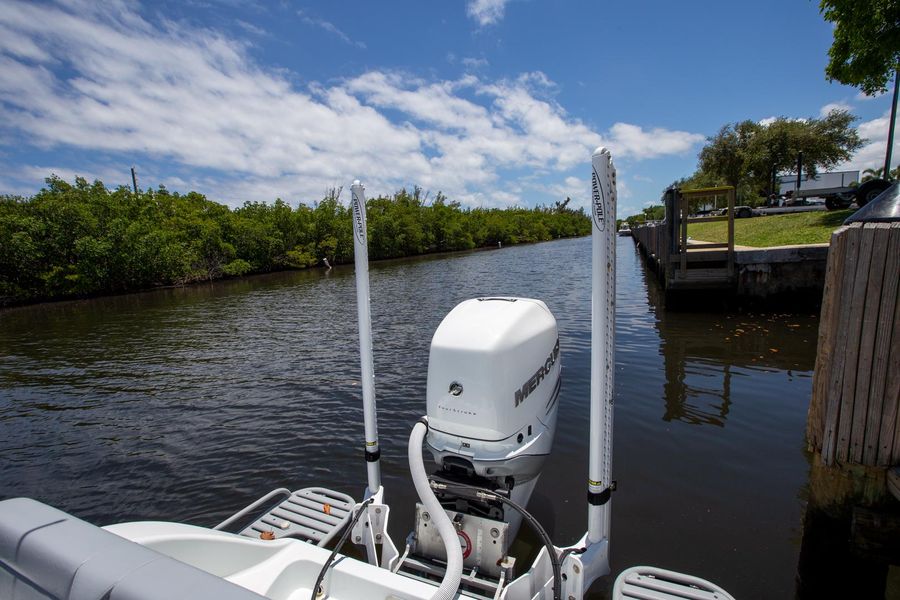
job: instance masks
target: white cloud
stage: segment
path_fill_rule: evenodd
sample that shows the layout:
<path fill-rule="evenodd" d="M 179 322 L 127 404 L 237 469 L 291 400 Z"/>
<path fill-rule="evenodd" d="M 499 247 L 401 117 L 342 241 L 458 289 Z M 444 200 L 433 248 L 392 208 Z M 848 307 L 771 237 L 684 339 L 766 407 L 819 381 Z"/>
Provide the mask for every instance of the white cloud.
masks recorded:
<path fill-rule="evenodd" d="M 32 196 L 37 190 L 36 186 L 32 184 L 27 184 L 18 179 L 8 178 L 4 176 L 0 176 L 0 194 L 5 195 L 27 197 Z M 35 181 L 43 181 L 41 180 L 48 175 L 45 171 L 41 178 Z"/>
<path fill-rule="evenodd" d="M 763 126 L 768 126 L 780 119 L 783 119 L 787 121 L 802 122 L 806 122 L 810 119 L 804 117 L 792 118 L 786 117 L 780 116 L 782 117 L 769 116 L 771 117 L 764 118 L 758 121 L 759 124 Z"/>
<path fill-rule="evenodd" d="M 571 176 L 565 177 L 562 181 L 546 186 L 539 186 L 549 197 L 551 201 L 562 201 L 567 197 L 571 199 L 571 208 L 577 208 L 581 207 L 586 208 L 590 205 L 590 178 L 587 172 L 581 177 Z"/>
<path fill-rule="evenodd" d="M 28 178 L 41 182 L 52 175 L 59 177 L 66 181 L 71 182 L 77 177 L 81 177 L 90 182 L 100 179 L 109 187 L 116 187 L 120 185 L 131 187 L 130 166 L 123 166 L 117 171 L 107 167 L 96 169 L 91 167 L 75 169 L 69 167 L 56 165 L 29 165 L 20 168 L 20 172 Z M 140 171 L 138 169 L 138 180 L 140 188 L 147 187 L 142 184 Z"/>
<path fill-rule="evenodd" d="M 878 98 L 888 92 L 883 92 L 877 93 L 873 95 L 867 95 L 865 92 L 861 91 L 857 93 L 855 100 L 861 101 L 870 100 Z"/>
<path fill-rule="evenodd" d="M 555 201 L 562 201 L 567 197 L 571 199 L 570 208 L 580 208 L 589 209 L 590 203 L 590 192 L 591 178 L 587 172 L 583 177 L 569 176 L 558 182 L 547 186 L 535 185 L 533 187 L 545 193 L 548 198 L 547 205 Z M 622 202 L 632 197 L 632 191 L 621 175 L 621 170 L 617 168 L 617 184 L 616 184 L 618 204 L 617 210 L 620 218 L 623 207 Z"/>
<path fill-rule="evenodd" d="M 102 166 L 102 156 L 113 156 L 118 164 L 146 158 L 161 170 L 141 175 L 148 186 L 157 180 L 172 185 L 186 184 L 221 201 L 319 198 L 324 190 L 357 177 L 364 178 L 370 194 L 389 193 L 404 185 L 418 184 L 464 202 L 502 204 L 527 200 L 548 201 L 536 188 L 510 185 L 508 171 L 538 173 L 544 182 L 570 181 L 573 169 L 584 168 L 594 147 L 606 145 L 619 157 L 637 160 L 687 152 L 704 139 L 702 135 L 617 122 L 604 134 L 572 116 L 547 96 L 555 86 L 542 72 L 526 73 L 515 79 L 487 80 L 470 74 L 454 80 L 422 80 L 403 73 L 373 70 L 346 80 L 297 88 L 284 73 L 264 70 L 248 56 L 247 45 L 214 31 L 191 29 L 173 22 L 152 25 L 130 10 L 130 4 L 90 4 L 40 5 L 7 0 L 0 14 L 0 48 L 0 125 L 19 139 L 0 142 L 11 150 L 19 145 L 83 150 L 88 172 L 104 175 L 122 170 Z M 85 164 L 59 165 L 58 173 L 84 173 Z M 22 177 L 39 176 L 34 170 L 19 168 Z"/>
<path fill-rule="evenodd" d="M 828 116 L 832 112 L 837 110 L 850 111 L 852 110 L 852 106 L 845 102 L 835 102 L 824 105 L 820 110 L 819 116 L 823 118 Z"/>
<path fill-rule="evenodd" d="M 11 55 L 16 57 L 38 61 L 45 62 L 51 59 L 50 55 L 38 46 L 35 41 L 10 28 L 0 25 L 0 39 L 5 40 L 4 46 Z"/>
<path fill-rule="evenodd" d="M 302 10 L 298 10 L 297 13 L 305 24 L 319 28 L 334 35 L 343 42 L 357 47 L 362 49 L 366 49 L 366 44 L 358 40 L 354 40 L 335 25 L 329 21 L 311 16 Z"/>
<path fill-rule="evenodd" d="M 461 64 L 465 67 L 469 70 L 477 70 L 482 69 L 488 66 L 488 62 L 487 59 L 470 57 L 466 57 L 461 60 Z"/>
<path fill-rule="evenodd" d="M 518 194 L 500 189 L 484 192 L 477 192 L 470 194 L 465 194 L 461 196 L 461 203 L 472 206 L 481 206 L 495 208 L 504 208 L 521 204 L 521 198 Z"/>
<path fill-rule="evenodd" d="M 890 113 L 888 109 L 881 117 L 861 123 L 857 129 L 860 137 L 867 139 L 867 143 L 855 153 L 851 160 L 837 167 L 836 170 L 864 170 L 868 168 L 883 168 L 886 149 L 890 118 Z M 900 159 L 900 137 L 895 133 L 895 138 L 892 153 L 892 168 L 896 168 Z"/>
<path fill-rule="evenodd" d="M 264 36 L 268 35 L 265 30 L 253 24 L 240 19 L 238 19 L 234 22 L 240 27 L 246 31 L 254 35 L 259 36 Z"/>
<path fill-rule="evenodd" d="M 620 203 L 619 209 L 619 213 L 622 213 L 621 206 L 621 201 L 626 200 L 632 198 L 632 192 L 629 184 L 623 179 L 618 179 L 616 183 L 617 193 L 617 199 Z"/>
<path fill-rule="evenodd" d="M 611 148 L 627 156 L 633 156 L 641 159 L 654 158 L 665 155 L 684 154 L 706 139 L 703 135 L 680 131 L 675 131 L 658 128 L 646 130 L 636 125 L 621 123 L 615 123 L 611 129 L 612 139 L 608 142 Z"/>
<path fill-rule="evenodd" d="M 509 0 L 468 0 L 466 9 L 468 16 L 476 21 L 482 27 L 494 24 L 498 22 L 504 17 L 505 7 Z"/>

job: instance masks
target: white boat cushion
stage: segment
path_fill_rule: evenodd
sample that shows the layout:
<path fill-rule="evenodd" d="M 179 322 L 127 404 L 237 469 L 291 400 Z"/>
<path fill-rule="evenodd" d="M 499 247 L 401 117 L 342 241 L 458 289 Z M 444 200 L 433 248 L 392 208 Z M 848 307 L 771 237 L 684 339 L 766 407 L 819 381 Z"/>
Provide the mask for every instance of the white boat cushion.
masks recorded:
<path fill-rule="evenodd" d="M 52 507 L 30 499 L 17 498 L 0 502 L 0 598 L 15 600 L 172 600 L 186 599 L 261 600 L 262 596 L 196 568 L 113 534 Z"/>

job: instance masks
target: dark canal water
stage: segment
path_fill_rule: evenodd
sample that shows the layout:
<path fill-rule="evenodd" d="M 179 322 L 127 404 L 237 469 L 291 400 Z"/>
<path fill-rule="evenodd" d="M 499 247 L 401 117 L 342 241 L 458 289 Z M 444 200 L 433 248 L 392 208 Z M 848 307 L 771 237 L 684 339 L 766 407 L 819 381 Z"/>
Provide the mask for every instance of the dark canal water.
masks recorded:
<path fill-rule="evenodd" d="M 0 497 L 31 496 L 98 524 L 143 519 L 176 520 L 211 526 L 271 488 L 327 485 L 360 497 L 365 481 L 353 269 L 339 267 L 329 272 L 297 272 L 149 293 L 21 308 L 0 313 Z M 793 597 L 809 466 L 803 435 L 815 353 L 817 320 L 811 316 L 672 313 L 662 309 L 659 289 L 643 266 L 629 238 L 619 238 L 614 478 L 620 485 L 613 499 L 612 572 L 640 563 L 689 572 L 716 581 L 740 599 Z M 586 528 L 585 478 L 589 404 L 590 239 L 585 238 L 431 259 L 375 264 L 371 270 L 377 392 L 385 487 L 392 509 L 392 535 L 399 546 L 412 525 L 414 498 L 405 457 L 409 428 L 425 409 L 425 380 L 430 337 L 443 316 L 461 300 L 481 295 L 518 295 L 544 299 L 559 321 L 564 368 L 559 425 L 553 456 L 530 505 L 558 545 L 573 543 Z M 594 585 L 594 597 L 606 597 L 612 578 Z"/>

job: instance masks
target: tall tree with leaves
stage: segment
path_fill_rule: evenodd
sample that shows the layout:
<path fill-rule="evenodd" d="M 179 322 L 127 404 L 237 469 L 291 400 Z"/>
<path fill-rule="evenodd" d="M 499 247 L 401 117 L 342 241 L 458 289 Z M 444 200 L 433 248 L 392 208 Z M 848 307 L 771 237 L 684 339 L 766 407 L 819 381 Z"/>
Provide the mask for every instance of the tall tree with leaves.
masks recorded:
<path fill-rule="evenodd" d="M 699 153 L 700 172 L 720 182 L 737 188 L 746 175 L 747 151 L 751 140 L 760 130 L 763 126 L 750 120 L 740 122 L 723 126 L 715 136 L 708 138 L 708 143 Z"/>
<path fill-rule="evenodd" d="M 890 80 L 900 66 L 900 0 L 821 0 L 820 9 L 825 19 L 835 24 L 833 44 L 829 51 L 830 60 L 826 68 L 826 74 L 829 79 L 859 88 L 869 96 L 886 91 Z"/>
<path fill-rule="evenodd" d="M 883 172 L 890 174 L 890 170 L 900 82 L 900 0 L 821 0 L 820 8 L 825 19 L 835 23 L 833 44 L 829 51 L 830 60 L 826 68 L 827 78 L 861 88 L 868 96 L 886 91 L 890 77 L 894 75 L 894 89 L 888 137 Z M 882 185 L 870 182 L 870 189 L 874 191 Z"/>
<path fill-rule="evenodd" d="M 716 136 L 711 137 L 699 155 L 699 171 L 692 176 L 692 180 L 731 185 L 739 189 L 739 196 L 762 195 L 769 185 L 773 172 L 791 172 L 795 167 L 798 153 L 802 151 L 804 172 L 814 173 L 821 169 L 827 170 L 848 159 L 864 142 L 852 126 L 854 118 L 848 111 L 837 110 L 820 119 L 811 118 L 803 120 L 779 118 L 765 125 L 750 121 L 725 125 Z"/>
<path fill-rule="evenodd" d="M 799 152 L 803 153 L 803 171 L 813 175 L 820 170 L 828 170 L 851 158 L 853 153 L 864 144 L 852 124 L 855 119 L 847 110 L 833 110 L 825 118 L 801 120 L 779 118 L 759 130 L 749 142 L 746 152 L 746 169 L 749 180 L 756 188 L 763 189 L 770 180 L 773 169 L 777 172 L 794 172 Z"/>

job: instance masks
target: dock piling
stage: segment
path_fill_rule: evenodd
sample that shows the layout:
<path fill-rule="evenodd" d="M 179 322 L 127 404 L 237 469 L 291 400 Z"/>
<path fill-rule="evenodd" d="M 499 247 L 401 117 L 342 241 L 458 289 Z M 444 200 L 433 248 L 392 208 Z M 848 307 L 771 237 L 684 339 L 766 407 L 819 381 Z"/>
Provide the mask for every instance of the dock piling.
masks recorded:
<path fill-rule="evenodd" d="M 900 353 L 890 351 L 900 346 L 900 303 L 898 299 L 900 280 L 900 223 L 855 223 L 838 229 L 833 235 L 827 266 L 812 396 L 808 416 L 807 438 L 812 451 L 820 453 L 823 464 L 855 464 L 876 467 L 888 467 L 900 463 L 900 423 L 897 418 L 900 399 Z"/>

